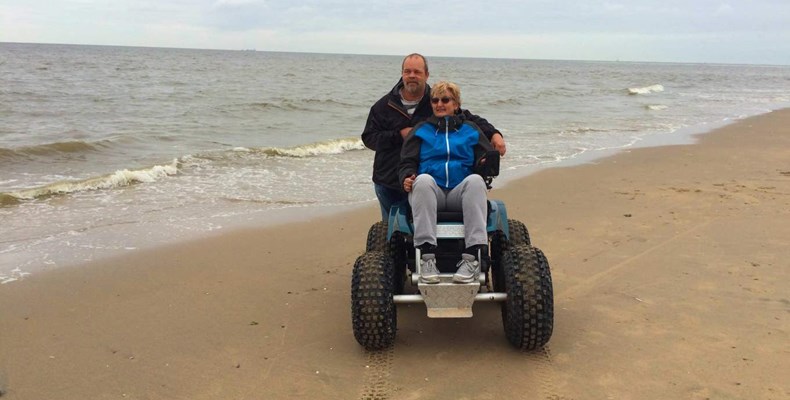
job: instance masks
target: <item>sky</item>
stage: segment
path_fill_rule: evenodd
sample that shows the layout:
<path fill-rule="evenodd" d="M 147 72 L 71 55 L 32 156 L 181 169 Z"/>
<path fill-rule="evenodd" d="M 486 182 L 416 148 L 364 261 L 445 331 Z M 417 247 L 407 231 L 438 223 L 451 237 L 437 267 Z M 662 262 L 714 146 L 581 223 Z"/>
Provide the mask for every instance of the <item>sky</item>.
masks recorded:
<path fill-rule="evenodd" d="M 451 1 L 403 0 L 111 0 L 0 0 L 0 42 L 55 43 L 216 49 L 400 55 L 417 52 L 430 56 L 622 61 L 759 64 L 790 65 L 790 0 L 612 0 L 608 1 L 568 0 L 455 0 Z"/>

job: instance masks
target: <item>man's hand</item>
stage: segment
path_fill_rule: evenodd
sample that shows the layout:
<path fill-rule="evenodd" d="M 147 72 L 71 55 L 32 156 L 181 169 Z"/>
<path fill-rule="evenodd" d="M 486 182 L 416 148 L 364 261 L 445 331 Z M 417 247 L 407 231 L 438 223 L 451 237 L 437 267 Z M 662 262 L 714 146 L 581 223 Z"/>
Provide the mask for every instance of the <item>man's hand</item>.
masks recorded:
<path fill-rule="evenodd" d="M 495 150 L 497 150 L 500 154 L 500 156 L 504 156 L 506 152 L 506 145 L 503 136 L 498 132 L 496 132 L 491 138 L 491 143 Z"/>
<path fill-rule="evenodd" d="M 403 139 L 405 139 L 410 131 L 414 128 L 412 127 L 406 127 L 400 130 L 400 135 L 401 135 Z"/>
<path fill-rule="evenodd" d="M 416 175 L 412 175 L 404 179 L 403 186 L 405 192 L 409 193 L 411 192 L 414 181 L 416 179 Z"/>

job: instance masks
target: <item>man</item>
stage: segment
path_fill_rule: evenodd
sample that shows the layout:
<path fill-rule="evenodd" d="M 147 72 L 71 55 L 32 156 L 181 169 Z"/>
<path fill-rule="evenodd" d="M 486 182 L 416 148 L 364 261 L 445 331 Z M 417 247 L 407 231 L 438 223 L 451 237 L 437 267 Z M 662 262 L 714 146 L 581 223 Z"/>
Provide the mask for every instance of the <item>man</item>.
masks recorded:
<path fill-rule="evenodd" d="M 387 221 L 390 208 L 394 205 L 404 205 L 408 203 L 408 196 L 401 186 L 398 176 L 401 149 L 404 139 L 415 125 L 430 117 L 433 113 L 430 102 L 430 88 L 427 82 L 429 75 L 427 61 L 422 55 L 414 53 L 403 58 L 401 78 L 394 88 L 371 107 L 364 131 L 361 136 L 365 146 L 375 151 L 372 181 L 380 204 L 383 221 Z M 476 124 L 490 141 L 494 148 L 504 155 L 506 151 L 506 145 L 500 132 L 483 118 L 472 114 L 467 110 L 458 110 L 468 119 Z"/>

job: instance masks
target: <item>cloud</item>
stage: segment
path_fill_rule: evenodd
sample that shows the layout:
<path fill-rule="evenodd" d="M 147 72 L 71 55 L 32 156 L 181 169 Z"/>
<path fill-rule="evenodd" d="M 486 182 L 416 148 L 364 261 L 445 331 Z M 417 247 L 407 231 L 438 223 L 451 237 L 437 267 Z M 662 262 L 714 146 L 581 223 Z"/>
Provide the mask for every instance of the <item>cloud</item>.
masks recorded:
<path fill-rule="evenodd" d="M 258 0 L 217 0 L 212 4 L 212 8 L 238 7 L 241 6 L 253 5 L 264 4 L 264 1 Z"/>
<path fill-rule="evenodd" d="M 720 16 L 725 15 L 727 16 L 734 15 L 734 11 L 733 7 L 728 4 L 721 4 L 716 10 L 714 14 L 716 16 Z"/>
<path fill-rule="evenodd" d="M 382 0 L 189 0 L 2 0 L 0 7 L 0 38 L 5 41 L 213 48 L 352 53 L 399 54 L 414 51 L 451 56 L 538 58 L 647 60 L 655 61 L 734 60 L 739 54 L 768 62 L 790 58 L 790 30 L 786 16 L 790 14 L 790 0 L 754 0 L 747 3 L 728 0 L 642 0 L 635 2 L 616 0 L 581 2 L 566 0 L 491 0 L 484 5 L 477 0 L 456 0 L 451 4 L 409 0 L 394 2 Z"/>
<path fill-rule="evenodd" d="M 605 2 L 603 6 L 604 10 L 609 11 L 617 11 L 624 10 L 625 6 L 622 4 Z"/>

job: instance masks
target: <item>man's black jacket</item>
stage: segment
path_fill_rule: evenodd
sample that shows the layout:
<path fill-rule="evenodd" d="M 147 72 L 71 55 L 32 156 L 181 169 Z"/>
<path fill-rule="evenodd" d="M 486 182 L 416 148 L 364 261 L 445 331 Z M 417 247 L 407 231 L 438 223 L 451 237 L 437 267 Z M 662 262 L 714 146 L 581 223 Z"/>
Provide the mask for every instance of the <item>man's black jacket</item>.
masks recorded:
<path fill-rule="evenodd" d="M 399 131 L 406 127 L 412 127 L 425 120 L 433 114 L 430 102 L 430 86 L 426 85 L 425 93 L 414 111 L 413 115 L 409 115 L 401 102 L 400 91 L 403 86 L 401 79 L 390 92 L 379 100 L 371 107 L 364 131 L 361 136 L 366 147 L 375 151 L 372 181 L 376 183 L 397 190 L 402 190 L 398 177 L 398 169 L 400 161 L 400 152 L 404 141 Z M 497 132 L 496 128 L 483 118 L 472 114 L 467 110 L 461 110 L 460 113 L 464 114 L 466 119 L 475 123 L 489 140 Z"/>

